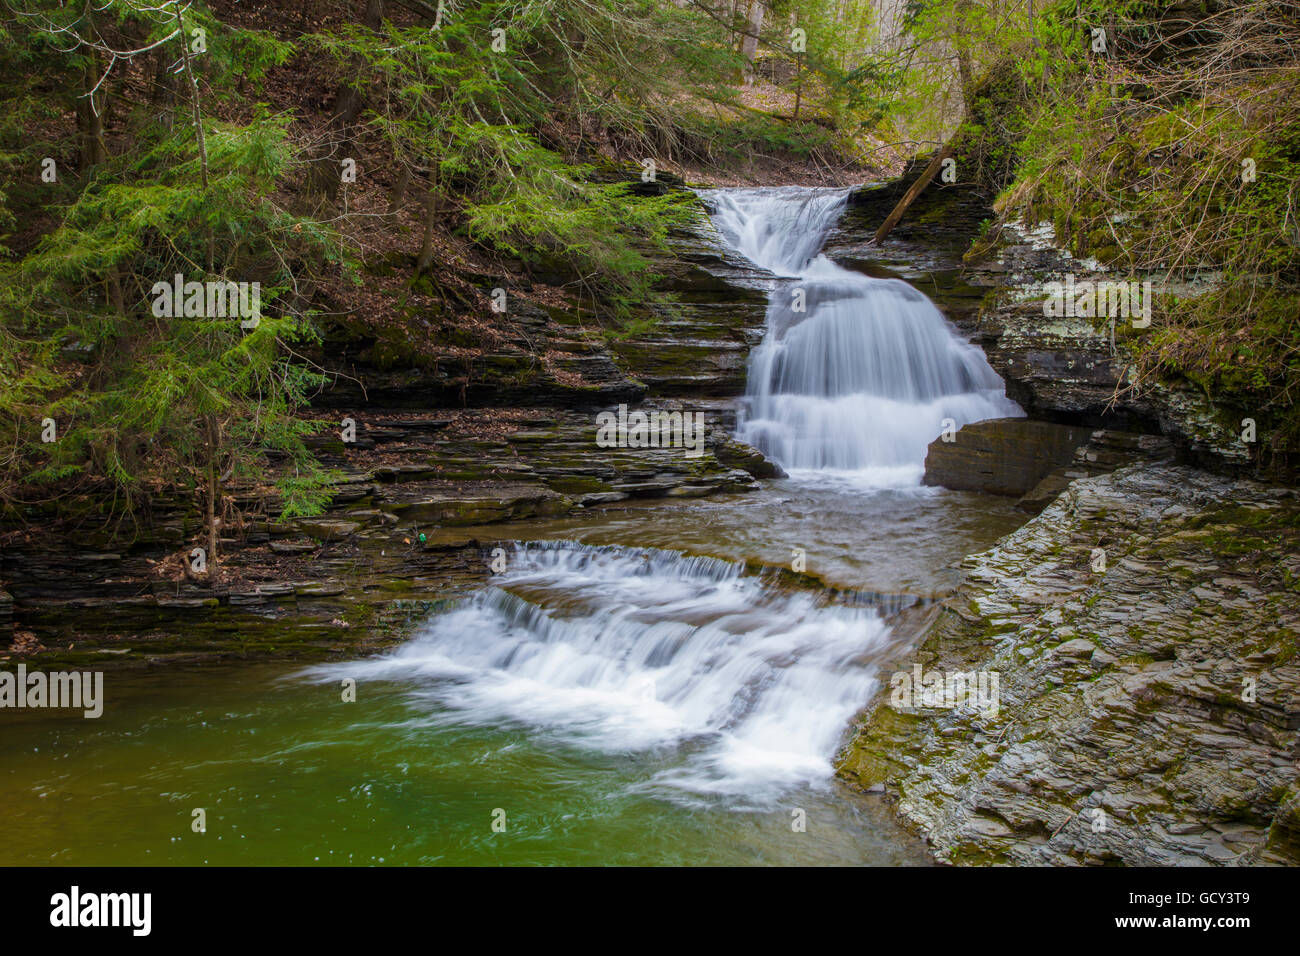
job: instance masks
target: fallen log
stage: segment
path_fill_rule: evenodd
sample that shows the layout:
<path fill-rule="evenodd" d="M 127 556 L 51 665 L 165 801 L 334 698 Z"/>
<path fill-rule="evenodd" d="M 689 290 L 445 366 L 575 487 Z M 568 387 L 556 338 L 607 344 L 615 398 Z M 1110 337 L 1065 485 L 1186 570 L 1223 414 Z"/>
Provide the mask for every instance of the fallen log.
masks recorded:
<path fill-rule="evenodd" d="M 934 157 L 921 175 L 906 192 L 875 233 L 872 241 L 879 245 L 901 219 L 907 209 L 937 174 L 944 160 L 954 156 L 954 145 L 950 140 Z"/>

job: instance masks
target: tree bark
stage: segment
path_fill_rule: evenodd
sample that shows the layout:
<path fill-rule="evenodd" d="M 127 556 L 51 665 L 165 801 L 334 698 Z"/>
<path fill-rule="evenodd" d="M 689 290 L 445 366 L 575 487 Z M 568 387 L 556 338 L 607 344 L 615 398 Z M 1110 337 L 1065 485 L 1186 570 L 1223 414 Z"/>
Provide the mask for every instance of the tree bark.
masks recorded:
<path fill-rule="evenodd" d="M 155 63 L 154 78 L 150 94 L 150 103 L 160 109 L 159 123 L 170 132 L 174 126 L 173 108 L 178 95 L 176 85 L 169 67 L 167 47 L 164 43 L 154 51 Z"/>
<path fill-rule="evenodd" d="M 879 244 L 898 223 L 908 208 L 937 174 L 944 160 L 952 156 L 954 152 L 954 144 L 950 141 L 934 157 L 921 175 L 908 190 L 878 229 L 873 238 L 874 243 Z"/>
<path fill-rule="evenodd" d="M 755 58 L 759 36 L 763 22 L 765 10 L 762 0 L 750 0 L 748 8 L 747 31 L 742 40 L 741 51 L 747 61 L 752 64 Z"/>
<path fill-rule="evenodd" d="M 389 214 L 395 214 L 400 209 L 410 182 L 410 167 L 402 162 L 397 181 L 394 186 L 391 195 L 388 210 Z"/>
<path fill-rule="evenodd" d="M 218 561 L 219 529 L 217 518 L 218 503 L 220 496 L 220 486 L 216 463 L 219 452 L 218 443 L 218 426 L 214 416 L 208 415 L 206 419 L 207 443 L 207 490 L 205 503 L 207 535 L 207 569 L 210 580 L 215 573 Z"/>
<path fill-rule="evenodd" d="M 427 271 L 432 263 L 433 257 L 433 239 L 436 228 L 436 218 L 438 209 L 436 181 L 431 183 L 426 199 L 426 217 L 421 249 L 416 268 L 416 275 L 422 275 Z"/>
<path fill-rule="evenodd" d="M 209 185 L 208 161 L 205 136 L 202 124 L 198 85 L 192 69 L 189 53 L 188 39 L 185 32 L 180 4 L 176 4 L 175 13 L 182 53 L 183 69 L 190 87 L 193 118 L 199 153 L 202 184 L 206 192 Z"/>
<path fill-rule="evenodd" d="M 352 128 L 360 117 L 365 101 L 357 82 L 366 66 L 361 57 L 352 57 L 349 62 L 349 79 L 344 81 L 338 89 L 333 113 L 326 129 L 326 140 L 323 153 L 316 163 L 314 177 L 317 189 L 333 200 L 337 194 L 340 185 L 339 162 L 348 155 L 352 147 Z M 386 0 L 367 0 L 361 24 L 372 32 L 381 28 L 386 9 Z"/>
<path fill-rule="evenodd" d="M 958 65 L 958 70 L 964 116 L 969 118 L 972 114 L 973 64 L 969 46 L 966 40 L 967 32 L 966 20 L 969 16 L 971 9 L 971 0 L 961 0 L 955 7 L 959 18 L 954 35 L 954 43 Z"/>
<path fill-rule="evenodd" d="M 345 81 L 338 91 L 332 125 L 336 124 L 345 131 L 354 124 L 359 117 L 364 103 L 364 98 L 355 83 Z M 386 7 L 386 0 L 367 0 L 366 6 L 362 19 L 363 27 L 376 32 L 381 26 Z M 357 79 L 363 67 L 362 63 L 354 59 L 352 63 L 351 80 Z"/>
<path fill-rule="evenodd" d="M 78 136 L 78 154 L 80 168 L 86 170 L 105 161 L 108 157 L 104 136 L 103 110 L 105 97 L 103 92 L 92 93 L 100 79 L 100 59 L 97 51 L 90 47 L 93 26 L 88 17 L 82 26 L 80 36 L 87 47 L 85 51 L 86 61 L 83 68 L 82 85 L 83 95 L 78 97 L 75 102 Z"/>
<path fill-rule="evenodd" d="M 796 55 L 796 97 L 793 114 L 793 121 L 798 121 L 802 97 L 802 52 Z"/>

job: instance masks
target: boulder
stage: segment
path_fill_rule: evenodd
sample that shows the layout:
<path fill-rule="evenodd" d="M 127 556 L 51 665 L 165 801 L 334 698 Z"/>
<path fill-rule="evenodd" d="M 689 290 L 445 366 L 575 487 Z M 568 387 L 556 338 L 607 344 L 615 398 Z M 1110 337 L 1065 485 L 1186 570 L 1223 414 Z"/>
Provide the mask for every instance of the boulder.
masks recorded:
<path fill-rule="evenodd" d="M 988 420 L 963 426 L 950 442 L 937 438 L 930 446 L 926 457 L 924 484 L 958 490 L 969 490 L 1009 496 L 1024 496 L 1051 473 L 1070 464 L 1074 459 L 1076 450 L 1086 443 L 1093 434 L 1093 429 L 1018 418 Z"/>

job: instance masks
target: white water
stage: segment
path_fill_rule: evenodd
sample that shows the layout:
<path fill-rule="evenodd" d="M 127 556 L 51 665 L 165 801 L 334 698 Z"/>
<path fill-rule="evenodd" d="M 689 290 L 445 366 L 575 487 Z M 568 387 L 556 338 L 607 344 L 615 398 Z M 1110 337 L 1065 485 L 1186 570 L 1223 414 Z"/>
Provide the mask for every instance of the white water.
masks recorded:
<path fill-rule="evenodd" d="M 725 242 L 750 261 L 786 280 L 770 296 L 765 339 L 751 355 L 745 404 L 737 434 L 794 473 L 811 470 L 850 472 L 870 485 L 903 486 L 919 484 L 928 445 L 943 432 L 946 418 L 954 428 L 983 419 L 1023 415 L 1018 406 L 1005 397 L 1004 385 L 978 348 L 962 340 L 936 307 L 923 294 L 901 280 L 871 278 L 840 267 L 818 253 L 844 207 L 847 189 L 780 188 L 720 189 L 707 193 L 714 223 Z"/>
<path fill-rule="evenodd" d="M 312 669 L 320 679 L 399 680 L 416 682 L 416 702 L 431 720 L 482 726 L 517 723 L 557 744 L 620 754 L 641 752 L 657 756 L 638 789 L 691 805 L 707 795 L 750 806 L 766 806 L 793 787 L 826 785 L 832 777 L 832 759 L 853 714 L 869 699 L 876 678 L 862 655 L 885 645 L 889 630 L 873 608 L 822 605 L 815 594 L 772 589 L 734 563 L 667 552 L 600 548 L 559 541 L 516 546 L 505 573 L 461 607 L 432 618 L 410 642 L 385 657 Z"/>
<path fill-rule="evenodd" d="M 635 761 L 639 771 L 632 788 L 691 806 L 720 798 L 733 807 L 771 806 L 794 789 L 829 785 L 833 758 L 854 713 L 870 699 L 877 681 L 871 657 L 891 639 L 884 619 L 875 609 L 826 604 L 824 595 L 778 588 L 732 563 L 663 551 L 592 547 L 565 541 L 516 546 L 505 573 L 459 607 L 435 616 L 403 647 L 380 658 L 312 669 L 317 679 L 395 680 L 410 684 L 418 721 L 482 727 L 518 726 L 544 747 L 580 748 Z M 726 241 L 755 263 L 786 279 L 771 298 L 768 336 L 752 356 L 748 400 L 740 435 L 791 469 L 817 469 L 816 481 L 917 485 L 927 444 L 941 433 L 945 417 L 961 423 L 1019 412 L 978 350 L 961 341 L 929 300 L 903 282 L 875 280 L 839 268 L 818 253 L 845 200 L 844 190 L 787 189 L 713 191 L 714 220 Z M 806 294 L 807 312 L 792 310 L 793 288 Z"/>

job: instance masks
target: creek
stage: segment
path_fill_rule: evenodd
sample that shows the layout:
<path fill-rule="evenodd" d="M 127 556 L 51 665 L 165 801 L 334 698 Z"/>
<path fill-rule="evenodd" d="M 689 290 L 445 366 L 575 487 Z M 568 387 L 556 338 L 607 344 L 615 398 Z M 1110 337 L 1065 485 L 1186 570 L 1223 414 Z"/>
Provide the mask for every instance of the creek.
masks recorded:
<path fill-rule="evenodd" d="M 894 615 L 951 587 L 960 557 L 985 548 L 1025 520 L 1006 500 L 921 486 L 925 447 L 947 427 L 1019 413 L 978 349 L 963 341 L 927 297 L 902 281 L 869 278 L 840 268 L 817 253 L 844 204 L 844 190 L 784 188 L 713 190 L 705 197 L 719 235 L 733 251 L 775 275 L 765 337 L 751 355 L 747 391 L 738 408 L 738 434 L 790 472 L 751 494 L 638 504 L 570 518 L 513 522 L 503 569 L 472 597 L 431 615 L 397 648 L 378 656 L 313 666 L 285 663 L 114 672 L 106 682 L 107 711 L 98 721 L 32 711 L 7 722 L 0 748 L 0 800 L 9 821 L 0 862 L 68 864 L 924 864 L 929 857 L 876 797 L 852 792 L 833 777 L 833 760 L 855 718 L 883 678 L 878 668 L 901 650 Z M 455 532 L 499 539 L 501 525 Z M 196 808 L 206 811 L 206 833 L 190 827 Z"/>

